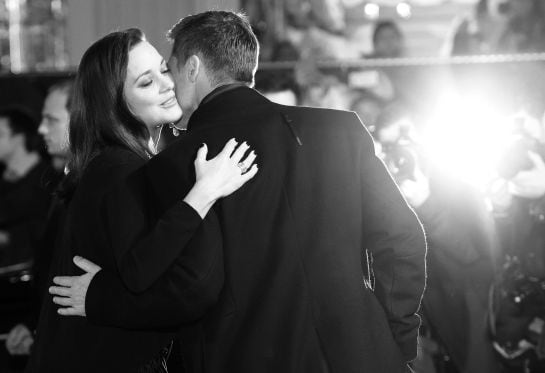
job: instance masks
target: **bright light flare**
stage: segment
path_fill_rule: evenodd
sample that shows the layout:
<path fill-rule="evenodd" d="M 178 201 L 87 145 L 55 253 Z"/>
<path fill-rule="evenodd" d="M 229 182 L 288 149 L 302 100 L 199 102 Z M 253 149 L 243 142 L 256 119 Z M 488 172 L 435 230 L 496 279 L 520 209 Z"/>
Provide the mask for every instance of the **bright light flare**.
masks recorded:
<path fill-rule="evenodd" d="M 411 7 L 408 3 L 404 2 L 400 2 L 396 7 L 396 11 L 399 16 L 406 19 L 411 17 L 412 13 L 412 11 Z"/>
<path fill-rule="evenodd" d="M 463 99 L 455 95 L 448 95 L 442 99 L 423 130 L 422 141 L 425 150 L 434 164 L 447 174 L 463 180 L 479 188 L 485 188 L 488 183 L 496 177 L 497 163 L 510 139 L 511 126 L 509 120 L 500 114 L 498 110 L 482 99 L 470 97 Z"/>
<path fill-rule="evenodd" d="M 366 17 L 370 19 L 376 19 L 379 17 L 380 13 L 380 7 L 378 4 L 374 3 L 367 3 L 364 7 L 364 12 Z"/>

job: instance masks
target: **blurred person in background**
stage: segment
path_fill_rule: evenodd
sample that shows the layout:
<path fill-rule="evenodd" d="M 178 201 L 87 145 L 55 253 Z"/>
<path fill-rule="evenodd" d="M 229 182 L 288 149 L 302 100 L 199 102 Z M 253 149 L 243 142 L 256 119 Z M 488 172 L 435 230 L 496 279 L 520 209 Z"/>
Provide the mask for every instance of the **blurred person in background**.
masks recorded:
<path fill-rule="evenodd" d="M 474 15 L 468 18 L 463 19 L 456 24 L 450 46 L 452 55 L 491 54 L 504 53 L 524 53 L 545 51 L 545 4 L 540 0 L 480 0 L 475 7 Z"/>
<path fill-rule="evenodd" d="M 299 100 L 299 88 L 296 82 L 294 71 L 291 69 L 261 69 L 256 72 L 255 79 L 255 87 L 259 92 L 263 94 L 272 101 L 280 104 L 289 105 L 296 105 Z M 271 57 L 271 62 L 297 61 L 299 57 L 299 53 L 295 47 L 288 41 L 281 41 L 274 44 Z"/>
<path fill-rule="evenodd" d="M 422 104 L 417 97 L 422 97 L 418 93 L 422 84 L 422 78 L 418 69 L 413 69 L 409 66 L 401 66 L 392 67 L 388 66 L 379 67 L 372 70 L 367 70 L 360 74 L 365 78 L 365 72 L 367 76 L 368 86 L 359 87 L 362 85 L 359 81 L 357 71 L 349 75 L 349 83 L 351 87 L 367 89 L 377 96 L 386 104 L 390 102 L 405 105 L 416 108 Z M 406 46 L 405 34 L 399 23 L 394 20 L 383 20 L 375 22 L 372 34 L 372 44 L 373 50 L 368 54 L 361 56 L 367 59 L 391 59 L 407 57 L 409 51 Z M 377 78 L 371 79 L 373 72 Z M 374 87 L 368 83 L 375 81 Z"/>
<path fill-rule="evenodd" d="M 363 90 L 358 91 L 351 105 L 351 110 L 357 113 L 360 118 L 364 124 L 369 130 L 370 132 L 374 133 L 376 126 L 377 121 L 385 105 L 385 103 L 381 98 L 369 91 Z"/>
<path fill-rule="evenodd" d="M 42 236 L 39 240 L 34 255 L 34 261 L 32 270 L 33 278 L 33 300 L 32 312 L 19 320 L 19 323 L 12 328 L 6 340 L 7 350 L 13 355 L 29 355 L 34 339 L 34 330 L 36 326 L 42 300 L 47 284 L 47 277 L 52 257 L 58 229 L 62 224 L 64 213 L 64 206 L 54 194 L 47 212 L 47 222 Z M 42 110 L 42 118 L 38 130 L 44 141 L 47 150 L 52 159 L 53 167 L 58 171 L 53 176 L 50 189 L 54 190 L 60 182 L 65 169 L 65 164 L 68 158 L 69 150 L 68 141 L 69 113 L 73 80 L 69 79 L 56 83 L 49 88 Z"/>
<path fill-rule="evenodd" d="M 64 168 L 68 158 L 69 149 L 68 142 L 68 131 L 70 116 L 69 110 L 71 97 L 70 96 L 73 83 L 73 80 L 69 79 L 56 83 L 49 88 L 42 110 L 42 118 L 38 131 L 43 138 L 48 152 L 53 159 L 54 165 L 56 168 L 64 172 Z"/>
<path fill-rule="evenodd" d="M 404 36 L 398 25 L 393 20 L 385 20 L 383 21 L 378 21 L 374 26 L 372 37 L 373 50 L 371 54 L 366 56 L 366 58 L 394 58 L 403 57 L 405 54 L 405 47 Z"/>
<path fill-rule="evenodd" d="M 17 107 L 0 108 L 0 161 L 1 165 L 0 192 L 0 332 L 8 332 L 16 323 L 30 315 L 32 311 L 32 298 L 31 276 L 34 257 L 45 227 L 48 208 L 51 200 L 52 189 L 55 173 L 47 159 L 43 159 L 39 150 L 44 146 L 37 132 L 38 124 L 26 110 Z M 25 359 L 7 358 L 6 352 L 13 356 L 22 354 L 29 347 L 31 340 L 28 335 L 15 345 L 9 337 L 5 347 L 0 350 L 0 362 L 2 369 L 20 369 Z"/>
<path fill-rule="evenodd" d="M 375 138 L 381 143 L 385 162 L 409 204 L 414 208 L 424 227 L 428 243 L 427 267 L 428 271 L 427 286 L 423 301 L 424 331 L 420 344 L 423 351 L 434 351 L 431 356 L 435 361 L 435 369 L 440 372 L 446 369 L 440 350 L 445 350 L 459 373 L 498 373 L 498 367 L 491 341 L 488 337 L 487 328 L 488 293 L 494 277 L 494 239 L 493 221 L 480 194 L 468 186 L 448 176 L 448 170 L 442 170 L 441 165 L 433 165 L 420 145 L 416 131 L 405 108 L 401 105 L 393 103 L 386 107 L 376 121 Z M 418 372 L 427 372 L 421 365 L 427 356 L 420 356 L 414 364 Z"/>
<path fill-rule="evenodd" d="M 515 117 L 511 143 L 499 163 L 498 173 L 500 177 L 493 185 L 491 199 L 500 239 L 502 257 L 501 270 L 494 288 L 491 322 L 494 344 L 501 357 L 506 372 L 528 372 L 536 373 L 545 371 L 545 334 L 543 328 L 545 321 L 545 139 L 544 124 L 531 115 L 519 115 Z"/>

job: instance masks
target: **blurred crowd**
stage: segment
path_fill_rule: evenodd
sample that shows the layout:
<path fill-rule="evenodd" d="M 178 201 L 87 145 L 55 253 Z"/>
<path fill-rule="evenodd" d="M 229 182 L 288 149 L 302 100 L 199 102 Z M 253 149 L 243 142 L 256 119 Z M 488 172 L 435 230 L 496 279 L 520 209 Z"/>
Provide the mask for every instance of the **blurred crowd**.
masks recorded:
<path fill-rule="evenodd" d="M 419 356 L 412 366 L 417 373 L 545 372 L 545 172 L 545 103 L 542 99 L 545 85 L 536 89 L 524 82 L 524 74 L 516 75 L 517 84 L 509 85 L 511 102 L 506 115 L 509 119 L 507 147 L 498 160 L 494 176 L 478 187 L 458 177 L 425 146 L 421 110 L 426 105 L 416 91 L 414 76 L 399 68 L 321 67 L 318 62 L 331 58 L 339 28 L 330 20 L 321 20 L 322 31 L 333 37 L 314 39 L 316 32 L 306 36 L 300 46 L 289 40 L 276 40 L 264 54 L 267 59 L 278 62 L 292 61 L 295 67 L 266 68 L 257 72 L 256 89 L 274 101 L 290 105 L 316 106 L 356 111 L 375 139 L 377 154 L 382 158 L 409 204 L 414 208 L 424 227 L 428 242 L 428 282 L 422 305 L 422 321 Z M 68 133 L 71 80 L 61 80 L 49 87 L 38 119 L 23 105 L 0 103 L 0 338 L 6 343 L 0 352 L 0 371 L 21 372 L 33 343 L 33 335 L 53 250 L 57 224 L 63 212 L 54 190 L 64 175 L 68 151 Z M 472 15 L 458 20 L 445 44 L 450 55 L 545 52 L 545 5 L 539 0 L 480 0 Z M 407 56 L 402 26 L 391 20 L 381 20 L 374 25 L 372 37 L 373 51 L 358 57 L 364 59 L 387 59 Z M 468 66 L 459 77 L 457 87 L 463 94 L 466 82 L 475 76 L 473 66 Z M 488 71 L 488 80 L 505 83 L 504 70 Z M 542 63 L 534 70 L 524 70 L 535 83 L 537 70 L 544 75 Z M 465 152 L 463 143 L 455 151 Z M 467 132 L 467 138 L 477 135 L 473 132 Z"/>

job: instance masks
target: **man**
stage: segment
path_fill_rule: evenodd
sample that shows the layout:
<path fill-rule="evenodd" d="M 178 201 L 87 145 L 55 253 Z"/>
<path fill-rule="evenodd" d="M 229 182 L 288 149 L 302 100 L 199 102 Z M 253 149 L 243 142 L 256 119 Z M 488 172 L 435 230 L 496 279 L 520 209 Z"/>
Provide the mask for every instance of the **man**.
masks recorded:
<path fill-rule="evenodd" d="M 435 362 L 437 371 L 444 371 L 453 365 L 458 372 L 473 373 L 498 373 L 497 359 L 490 340 L 487 322 L 489 292 L 494 276 L 494 266 L 493 253 L 496 253 L 494 223 L 481 194 L 471 186 L 444 173 L 444 165 L 434 163 L 432 157 L 427 157 L 417 139 L 417 130 L 410 119 L 411 115 L 403 105 L 393 103 L 386 106 L 378 117 L 375 128 L 375 137 L 382 146 L 384 159 L 406 200 L 413 207 L 424 227 L 428 244 L 427 263 L 428 284 L 422 304 L 423 327 L 419 344 L 424 352 L 415 363 L 415 370 L 420 371 L 416 364 L 424 364 L 427 358 Z M 444 359 L 447 352 L 449 359 Z"/>
<path fill-rule="evenodd" d="M 141 175 L 149 187 L 149 208 L 159 217 L 193 181 L 192 166 L 196 149 L 205 142 L 214 154 L 229 137 L 248 141 L 259 156 L 260 173 L 240 190 L 214 207 L 221 229 L 216 231 L 223 241 L 223 265 L 213 273 L 195 273 L 204 278 L 218 275 L 223 279 L 220 293 L 210 294 L 213 305 L 193 315 L 193 322 L 184 324 L 180 333 L 185 369 L 190 372 L 406 372 L 406 362 L 415 358 L 419 318 L 417 314 L 425 282 L 425 242 L 419 222 L 400 194 L 383 165 L 375 156 L 372 140 L 354 113 L 283 106 L 272 103 L 251 88 L 258 59 L 258 42 L 244 16 L 229 12 L 211 11 L 183 18 L 170 32 L 174 45 L 169 64 L 177 83 L 177 97 L 188 121 L 188 133 L 148 163 Z M 74 278 L 57 278 L 55 283 L 67 286 L 50 289 L 57 295 L 56 302 L 69 308 L 59 310 L 64 315 L 86 315 L 93 323 L 130 328 L 162 327 L 176 323 L 176 314 L 188 314 L 188 309 L 169 310 L 169 300 L 186 294 L 168 294 L 169 272 L 165 273 L 150 290 L 137 294 L 127 292 L 118 277 L 79 259 L 78 264 L 90 273 Z M 192 308 L 192 298 L 188 295 L 185 306 Z M 92 281 L 85 296 L 86 285 Z"/>
<path fill-rule="evenodd" d="M 47 161 L 43 160 L 39 151 L 42 143 L 37 133 L 38 124 L 26 109 L 14 106 L 0 109 L 0 285 L 0 332 L 5 333 L 11 330 L 14 325 L 32 312 L 32 289 L 29 281 L 35 255 L 45 225 L 51 190 L 47 187 L 54 173 Z M 0 351 L 0 366 L 6 367 L 6 364 L 13 364 L 12 368 L 24 363 L 24 359 L 13 358 L 14 355 L 20 355 L 27 351 L 31 337 L 27 334 L 20 337 L 15 344 L 10 337 L 6 343 L 6 348 Z"/>
<path fill-rule="evenodd" d="M 47 222 L 44 233 L 40 239 L 34 257 L 34 264 L 33 268 L 35 291 L 35 299 L 33 312 L 26 320 L 22 320 L 15 326 L 11 330 L 6 341 L 6 346 L 11 355 L 28 355 L 34 341 L 32 329 L 35 325 L 41 303 L 41 296 L 46 287 L 45 278 L 48 272 L 60 217 L 62 213 L 60 204 L 55 199 L 50 204 L 47 216 Z M 69 102 L 71 88 L 73 81 L 69 79 L 56 83 L 49 88 L 42 110 L 42 118 L 37 131 L 43 138 L 49 154 L 52 158 L 54 168 L 59 171 L 63 171 L 68 155 Z M 56 176 L 52 180 L 54 184 L 58 184 L 60 177 Z"/>
<path fill-rule="evenodd" d="M 49 153 L 53 158 L 55 166 L 63 170 L 68 156 L 68 133 L 70 114 L 69 115 L 70 97 L 70 92 L 74 80 L 68 79 L 55 84 L 49 88 L 42 110 L 42 119 L 38 131 L 44 139 Z"/>
<path fill-rule="evenodd" d="M 498 227 L 500 251 L 499 275 L 494 285 L 494 303 L 491 327 L 494 347 L 502 357 L 501 361 L 503 366 L 522 370 L 521 366 L 529 372 L 542 372 L 545 368 L 545 333 L 543 327 L 545 320 L 545 297 L 542 290 L 545 283 L 545 150 L 545 126 L 536 118 L 521 118 L 522 124 L 512 135 L 514 145 L 510 146 L 510 152 L 504 155 L 502 166 L 499 173 L 503 179 L 496 180 L 491 198 L 495 220 Z"/>

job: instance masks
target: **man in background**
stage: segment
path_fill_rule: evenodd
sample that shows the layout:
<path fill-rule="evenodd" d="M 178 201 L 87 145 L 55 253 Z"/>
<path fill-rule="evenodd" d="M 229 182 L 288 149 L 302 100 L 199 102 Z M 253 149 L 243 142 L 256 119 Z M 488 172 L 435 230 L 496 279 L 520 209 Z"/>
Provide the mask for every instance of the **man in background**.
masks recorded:
<path fill-rule="evenodd" d="M 33 309 L 30 316 L 26 320 L 22 320 L 15 326 L 11 330 L 6 341 L 6 347 L 11 355 L 29 355 L 34 339 L 33 330 L 37 321 L 43 293 L 47 284 L 45 283 L 53 253 L 55 238 L 62 214 L 62 208 L 59 202 L 54 197 L 48 209 L 46 226 L 43 235 L 40 239 L 34 255 L 33 276 L 34 294 Z M 44 141 L 48 152 L 52 159 L 53 166 L 58 173 L 51 183 L 50 191 L 54 189 L 60 180 L 67 160 L 69 148 L 68 146 L 69 112 L 70 94 L 73 80 L 64 80 L 51 86 L 45 99 L 42 111 L 42 118 L 38 130 Z"/>
<path fill-rule="evenodd" d="M 51 200 L 51 190 L 48 182 L 54 178 L 54 172 L 47 159 L 43 159 L 41 152 L 42 143 L 37 131 L 38 124 L 26 108 L 13 106 L 0 108 L 0 271 L 0 332 L 5 333 L 19 320 L 28 316 L 32 311 L 32 287 L 30 282 L 34 257 L 38 250 L 39 242 L 45 228 L 48 207 Z M 6 343 L 7 351 L 3 349 L 0 358 L 2 369 L 16 369 L 23 360 L 6 356 L 8 351 L 10 355 L 17 355 L 17 350 L 11 350 L 11 343 Z M 19 344 L 27 346 L 29 338 L 22 338 Z"/>

